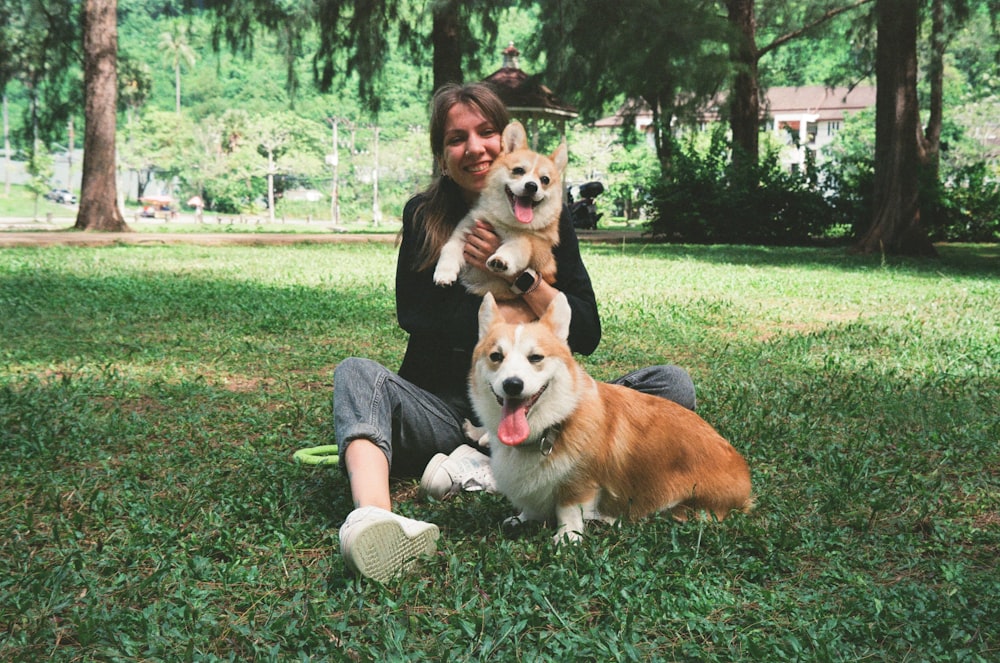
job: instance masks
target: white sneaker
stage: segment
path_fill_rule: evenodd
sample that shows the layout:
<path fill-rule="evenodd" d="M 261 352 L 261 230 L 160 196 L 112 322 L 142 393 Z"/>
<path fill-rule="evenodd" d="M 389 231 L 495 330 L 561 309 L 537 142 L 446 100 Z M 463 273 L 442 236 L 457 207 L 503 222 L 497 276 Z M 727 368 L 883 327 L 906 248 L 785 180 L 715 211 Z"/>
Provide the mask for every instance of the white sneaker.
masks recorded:
<path fill-rule="evenodd" d="M 493 493 L 497 492 L 488 456 L 477 451 L 469 445 L 461 445 L 449 455 L 438 454 L 433 457 L 423 472 L 420 484 L 421 495 L 444 499 L 462 491 L 485 491 Z"/>
<path fill-rule="evenodd" d="M 339 530 L 341 551 L 347 566 L 351 571 L 383 583 L 414 565 L 420 556 L 433 554 L 440 531 L 434 524 L 406 518 L 377 507 L 361 507 L 351 512 Z"/>

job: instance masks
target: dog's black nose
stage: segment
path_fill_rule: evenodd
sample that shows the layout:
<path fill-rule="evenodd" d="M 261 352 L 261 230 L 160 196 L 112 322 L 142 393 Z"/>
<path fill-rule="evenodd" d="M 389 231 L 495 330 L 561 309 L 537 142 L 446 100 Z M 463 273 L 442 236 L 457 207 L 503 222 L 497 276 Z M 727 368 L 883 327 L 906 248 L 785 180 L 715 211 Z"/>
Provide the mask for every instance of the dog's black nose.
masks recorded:
<path fill-rule="evenodd" d="M 524 195 L 533 195 L 537 192 L 538 188 L 537 182 L 530 181 L 524 184 L 523 191 Z"/>
<path fill-rule="evenodd" d="M 506 395 L 515 397 L 520 395 L 523 392 L 524 386 L 523 380 L 519 378 L 509 378 L 503 381 L 503 389 Z"/>

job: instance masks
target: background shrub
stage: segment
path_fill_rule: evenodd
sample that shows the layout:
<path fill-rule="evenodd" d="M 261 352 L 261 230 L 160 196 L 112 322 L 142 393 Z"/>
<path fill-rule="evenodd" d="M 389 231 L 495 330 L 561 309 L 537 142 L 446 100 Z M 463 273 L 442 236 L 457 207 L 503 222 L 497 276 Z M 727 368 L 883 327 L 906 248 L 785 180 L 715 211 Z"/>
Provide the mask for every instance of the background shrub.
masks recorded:
<path fill-rule="evenodd" d="M 835 209 L 817 185 L 819 175 L 811 164 L 804 173 L 784 172 L 776 151 L 765 152 L 758 166 L 739 178 L 734 178 L 726 157 L 729 147 L 718 133 L 707 152 L 700 153 L 691 142 L 678 146 L 671 176 L 652 185 L 653 213 L 647 228 L 653 236 L 672 241 L 704 243 L 743 243 L 777 245 L 807 244 L 827 234 L 838 222 Z"/>

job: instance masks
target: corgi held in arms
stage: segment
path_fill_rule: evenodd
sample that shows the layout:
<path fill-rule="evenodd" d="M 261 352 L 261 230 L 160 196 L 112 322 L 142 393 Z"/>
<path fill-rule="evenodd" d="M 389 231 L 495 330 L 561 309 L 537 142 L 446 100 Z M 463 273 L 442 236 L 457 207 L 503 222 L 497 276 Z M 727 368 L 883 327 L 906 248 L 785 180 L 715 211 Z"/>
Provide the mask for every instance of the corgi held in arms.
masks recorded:
<path fill-rule="evenodd" d="M 563 207 L 562 177 L 567 163 L 567 149 L 564 141 L 549 158 L 528 148 L 526 132 L 520 123 L 512 122 L 502 131 L 501 152 L 491 165 L 486 184 L 474 206 L 458 224 L 441 251 L 433 277 L 436 285 L 447 286 L 458 280 L 473 294 L 483 295 L 490 291 L 496 299 L 513 299 L 518 293 L 511 288 L 511 281 L 528 269 L 550 284 L 556 280 L 556 266 L 552 251 L 559 238 L 559 220 Z M 466 236 L 477 220 L 489 222 L 503 243 L 486 262 L 493 274 L 468 266 L 463 255 Z"/>

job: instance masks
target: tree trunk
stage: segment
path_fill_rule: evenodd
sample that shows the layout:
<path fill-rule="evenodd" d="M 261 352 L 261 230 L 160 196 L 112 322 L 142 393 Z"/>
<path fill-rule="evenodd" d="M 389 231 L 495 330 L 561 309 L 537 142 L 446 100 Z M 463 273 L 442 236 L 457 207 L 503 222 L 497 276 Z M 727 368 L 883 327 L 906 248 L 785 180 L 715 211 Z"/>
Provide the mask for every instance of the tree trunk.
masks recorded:
<path fill-rule="evenodd" d="M 80 202 L 75 228 L 80 230 L 121 231 L 131 230 L 126 224 L 117 203 L 115 130 L 116 122 L 117 0 L 85 0 L 83 8 L 83 28 L 85 115 L 84 153 Z"/>
<path fill-rule="evenodd" d="M 756 165 L 759 157 L 759 133 L 760 107 L 758 73 L 758 55 L 756 45 L 755 0 L 727 0 L 728 20 L 736 31 L 736 42 L 731 47 L 731 58 L 735 66 L 736 72 L 729 101 L 730 123 L 733 144 L 732 165 L 736 173 L 744 172 Z"/>
<path fill-rule="evenodd" d="M 918 147 L 921 167 L 920 178 L 921 192 L 923 193 L 921 206 L 923 227 L 934 227 L 942 210 L 940 203 L 940 150 L 944 111 L 943 98 L 943 82 L 944 58 L 948 40 L 945 31 L 944 0 L 931 0 L 931 44 L 927 74 L 929 86 L 928 107 L 928 118 L 926 127 L 922 129 L 918 126 Z"/>
<path fill-rule="evenodd" d="M 874 213 L 871 227 L 854 247 L 862 253 L 882 252 L 907 255 L 937 256 L 937 252 L 920 223 L 919 184 L 919 109 L 917 95 L 917 73 L 916 40 L 918 21 L 918 0 L 878 0 L 876 4 L 877 24 L 876 76 L 877 80 Z"/>
<path fill-rule="evenodd" d="M 459 22 L 457 0 L 447 0 L 449 1 L 436 3 L 433 15 L 432 37 L 433 53 L 433 86 L 435 91 L 447 83 L 463 83 L 459 37 L 461 30 Z"/>
<path fill-rule="evenodd" d="M 641 93 L 641 98 L 652 111 L 652 129 L 656 155 L 659 162 L 662 175 L 669 180 L 673 175 L 674 146 L 675 147 L 672 129 L 677 97 L 674 81 L 669 76 L 652 84 Z"/>
<path fill-rule="evenodd" d="M 175 65 L 175 111 L 177 115 L 181 115 L 181 86 L 180 65 L 179 62 Z"/>

